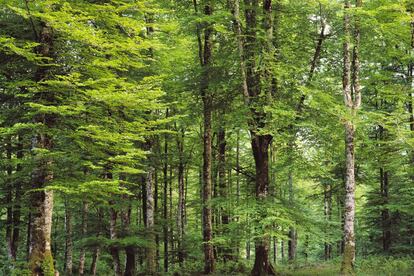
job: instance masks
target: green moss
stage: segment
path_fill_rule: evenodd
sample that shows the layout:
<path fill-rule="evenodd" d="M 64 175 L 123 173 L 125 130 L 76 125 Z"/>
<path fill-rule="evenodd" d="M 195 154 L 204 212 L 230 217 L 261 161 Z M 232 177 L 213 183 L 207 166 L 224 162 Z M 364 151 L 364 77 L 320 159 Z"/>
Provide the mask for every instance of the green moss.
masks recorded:
<path fill-rule="evenodd" d="M 32 254 L 31 258 L 29 262 L 29 268 L 32 273 L 32 275 L 37 275 L 40 271 L 41 275 L 48 276 L 54 276 L 54 262 L 53 257 L 50 251 L 47 251 L 43 254 L 40 253 L 36 254 Z"/>
<path fill-rule="evenodd" d="M 341 269 L 341 275 L 347 276 L 351 276 L 355 275 L 355 268 L 354 261 L 355 251 L 355 247 L 350 245 L 351 244 L 346 244 L 344 249 L 344 253 L 343 258 Z"/>

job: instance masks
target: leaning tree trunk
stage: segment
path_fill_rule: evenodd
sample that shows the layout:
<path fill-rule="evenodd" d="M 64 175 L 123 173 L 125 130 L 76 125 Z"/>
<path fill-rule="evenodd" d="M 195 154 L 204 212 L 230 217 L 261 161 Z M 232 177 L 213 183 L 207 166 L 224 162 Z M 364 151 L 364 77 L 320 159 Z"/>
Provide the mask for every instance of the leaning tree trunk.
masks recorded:
<path fill-rule="evenodd" d="M 30 270 L 33 275 L 53 275 L 55 270 L 51 249 L 51 235 L 52 221 L 53 199 L 53 191 L 45 189 L 53 177 L 53 172 L 51 169 L 51 159 L 47 156 L 41 156 L 41 154 L 35 154 L 34 159 L 36 164 L 32 174 L 32 188 L 35 190 L 30 193 L 31 224 L 30 231 L 29 266 Z M 36 52 L 41 56 L 46 57 L 50 57 L 52 48 L 53 40 L 51 28 L 42 22 L 42 26 L 39 36 L 39 45 Z M 33 148 L 43 149 L 48 150 L 52 150 L 52 138 L 46 133 L 42 133 L 34 137 L 33 142 Z M 49 129 L 53 126 L 53 119 L 50 115 L 44 114 L 40 114 L 36 116 L 35 121 L 42 124 Z M 39 67 L 36 72 L 35 77 L 35 81 L 39 83 L 47 77 L 48 67 Z M 42 94 L 47 101 L 52 104 L 53 100 L 51 93 L 45 92 L 38 95 Z"/>
<path fill-rule="evenodd" d="M 359 22 L 358 17 L 355 18 L 353 49 L 353 60 L 351 68 L 351 55 L 350 51 L 351 39 L 351 31 L 349 10 L 350 4 L 348 0 L 345 1 L 344 26 L 345 37 L 344 46 L 344 55 L 343 89 L 345 105 L 352 117 L 345 122 L 345 147 L 346 167 L 345 194 L 344 249 L 341 271 L 342 275 L 355 275 L 355 255 L 356 251 L 354 226 L 355 216 L 355 153 L 354 149 L 355 129 L 353 118 L 361 104 L 361 91 L 359 80 L 360 63 L 359 58 L 359 43 L 360 39 Z M 362 7 L 362 0 L 356 0 L 356 7 Z M 353 84 L 353 90 L 351 87 Z"/>

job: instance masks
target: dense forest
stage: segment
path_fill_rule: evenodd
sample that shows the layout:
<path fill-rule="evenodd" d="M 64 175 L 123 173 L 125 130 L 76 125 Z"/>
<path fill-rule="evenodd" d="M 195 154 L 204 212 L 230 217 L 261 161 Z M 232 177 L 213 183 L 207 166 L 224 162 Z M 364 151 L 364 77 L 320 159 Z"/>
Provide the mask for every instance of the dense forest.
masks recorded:
<path fill-rule="evenodd" d="M 9 275 L 253 275 L 414 275 L 414 0 L 65 0 L 0 0 L 0 275 Z"/>

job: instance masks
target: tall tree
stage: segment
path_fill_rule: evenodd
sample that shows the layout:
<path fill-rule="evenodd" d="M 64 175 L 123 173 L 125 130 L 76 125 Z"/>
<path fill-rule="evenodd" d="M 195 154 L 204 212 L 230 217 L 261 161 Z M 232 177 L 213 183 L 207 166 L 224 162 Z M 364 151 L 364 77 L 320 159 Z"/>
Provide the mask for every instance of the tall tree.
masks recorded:
<path fill-rule="evenodd" d="M 356 112 L 361 106 L 361 90 L 359 76 L 360 71 L 359 50 L 360 34 L 358 17 L 356 17 L 353 36 L 351 34 L 351 27 L 350 2 L 346 0 L 344 7 L 344 35 L 345 37 L 343 55 L 343 90 L 345 103 L 349 116 L 345 123 L 345 153 L 346 157 L 345 192 L 345 211 L 344 234 L 344 251 L 341 272 L 342 275 L 353 275 L 355 272 L 355 253 L 356 249 L 355 244 L 355 157 L 355 126 L 354 119 Z M 362 0 L 356 0 L 356 7 L 362 7 Z M 351 58 L 351 38 L 353 37 L 353 49 Z"/>

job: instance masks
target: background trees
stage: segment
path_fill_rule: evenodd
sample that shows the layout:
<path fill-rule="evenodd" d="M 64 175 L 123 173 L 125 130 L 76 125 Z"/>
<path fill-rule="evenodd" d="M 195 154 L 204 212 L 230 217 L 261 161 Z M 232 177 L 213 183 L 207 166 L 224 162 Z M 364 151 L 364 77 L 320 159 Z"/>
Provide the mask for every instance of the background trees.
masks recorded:
<path fill-rule="evenodd" d="M 4 275 L 37 274 L 52 275 L 55 269 L 68 275 L 122 275 L 212 272 L 264 275 L 326 261 L 325 269 L 339 273 L 339 262 L 351 239 L 341 231 L 349 222 L 350 162 L 345 158 L 344 123 L 350 127 L 346 132 L 355 139 L 355 225 L 357 273 L 386 262 L 377 254 L 402 259 L 397 262 L 399 274 L 412 269 L 412 261 L 403 258 L 413 252 L 414 217 L 413 210 L 413 132 L 412 124 L 413 44 L 412 3 L 383 0 L 346 3 L 327 1 L 238 0 L 224 1 L 69 1 L 50 0 L 46 1 L 0 1 L 0 77 L 1 227 L 0 266 Z M 358 114 L 343 105 L 342 82 L 347 80 L 346 95 L 364 95 Z M 344 53 L 343 41 L 350 41 Z"/>

